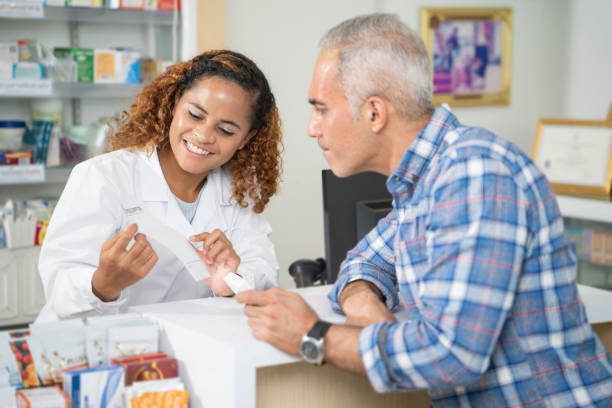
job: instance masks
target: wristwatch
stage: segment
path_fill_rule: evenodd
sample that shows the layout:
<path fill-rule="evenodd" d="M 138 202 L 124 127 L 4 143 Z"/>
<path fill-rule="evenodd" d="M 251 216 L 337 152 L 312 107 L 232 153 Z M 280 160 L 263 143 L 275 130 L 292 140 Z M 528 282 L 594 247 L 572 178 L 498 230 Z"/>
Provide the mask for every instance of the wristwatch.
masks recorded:
<path fill-rule="evenodd" d="M 304 360 L 312 364 L 319 365 L 323 365 L 324 355 L 324 337 L 326 333 L 331 326 L 331 323 L 325 321 L 319 320 L 315 324 L 301 339 L 299 347 L 300 354 Z"/>

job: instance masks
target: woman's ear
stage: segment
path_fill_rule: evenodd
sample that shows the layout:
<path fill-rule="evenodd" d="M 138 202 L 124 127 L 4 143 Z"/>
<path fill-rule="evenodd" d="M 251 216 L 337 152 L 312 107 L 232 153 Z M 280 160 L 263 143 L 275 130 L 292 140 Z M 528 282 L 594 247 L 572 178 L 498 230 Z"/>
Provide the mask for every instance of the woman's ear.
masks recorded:
<path fill-rule="evenodd" d="M 388 113 L 387 110 L 387 102 L 383 99 L 377 96 L 372 96 L 366 100 L 362 108 L 362 116 L 367 123 L 370 130 L 375 133 L 380 132 L 386 125 Z"/>
<path fill-rule="evenodd" d="M 246 136 L 243 141 L 239 145 L 237 150 L 241 150 L 249 141 L 257 132 L 257 130 L 256 129 L 252 129 Z"/>

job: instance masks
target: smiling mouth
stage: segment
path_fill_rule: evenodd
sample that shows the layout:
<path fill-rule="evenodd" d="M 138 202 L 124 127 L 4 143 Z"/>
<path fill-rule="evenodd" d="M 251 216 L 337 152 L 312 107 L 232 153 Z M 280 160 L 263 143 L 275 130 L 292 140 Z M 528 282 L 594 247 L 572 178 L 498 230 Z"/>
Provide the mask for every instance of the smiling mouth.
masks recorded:
<path fill-rule="evenodd" d="M 204 156 L 212 154 L 214 154 L 206 150 L 200 148 L 190 142 L 186 140 L 185 141 L 185 145 L 188 151 L 200 155 L 204 155 Z"/>

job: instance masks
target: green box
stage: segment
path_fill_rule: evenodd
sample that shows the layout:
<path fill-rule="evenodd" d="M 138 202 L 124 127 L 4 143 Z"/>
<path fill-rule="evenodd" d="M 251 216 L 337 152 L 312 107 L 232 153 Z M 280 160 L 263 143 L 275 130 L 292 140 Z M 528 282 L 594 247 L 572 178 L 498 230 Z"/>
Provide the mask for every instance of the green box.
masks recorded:
<path fill-rule="evenodd" d="M 76 80 L 80 83 L 94 83 L 94 50 L 90 48 L 72 48 L 54 48 L 53 52 L 56 57 L 66 59 L 72 58 L 76 63 Z"/>

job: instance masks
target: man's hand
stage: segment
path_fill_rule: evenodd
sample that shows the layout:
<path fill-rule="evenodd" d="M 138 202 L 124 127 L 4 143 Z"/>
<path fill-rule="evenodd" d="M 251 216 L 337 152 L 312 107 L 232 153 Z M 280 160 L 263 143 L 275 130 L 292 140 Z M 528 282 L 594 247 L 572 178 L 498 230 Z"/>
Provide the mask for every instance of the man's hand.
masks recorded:
<path fill-rule="evenodd" d="M 385 321 L 396 322 L 396 318 L 385 305 L 383 295 L 375 285 L 365 280 L 357 280 L 346 285 L 340 294 L 339 299 L 340 306 L 348 318 L 345 323 L 347 325 L 363 327 L 379 322 Z"/>
<path fill-rule="evenodd" d="M 240 303 L 245 304 L 244 312 L 248 319 L 248 324 L 252 328 L 253 336 L 257 339 L 267 342 L 281 350 L 294 355 L 299 355 L 299 344 L 302 336 L 308 332 L 318 320 L 318 315 L 298 294 L 274 287 L 265 291 L 256 291 L 252 290 L 241 292 L 235 298 Z"/>
<path fill-rule="evenodd" d="M 106 302 L 116 300 L 123 289 L 137 282 L 146 276 L 157 262 L 158 258 L 144 234 L 137 234 L 137 224 L 131 224 L 104 243 L 101 250 L 98 269 L 94 273 L 92 279 L 92 291 L 97 297 Z M 125 248 L 133 237 L 135 242 L 129 250 Z"/>
<path fill-rule="evenodd" d="M 203 250 L 195 249 L 201 260 L 206 264 L 212 277 L 207 278 L 206 282 L 217 295 L 224 296 L 232 296 L 234 293 L 225 282 L 223 278 L 228 274 L 236 271 L 241 262 L 240 258 L 234 250 L 231 243 L 221 230 L 215 229 L 212 233 L 207 232 L 191 236 L 190 240 L 194 242 L 203 241 Z"/>

